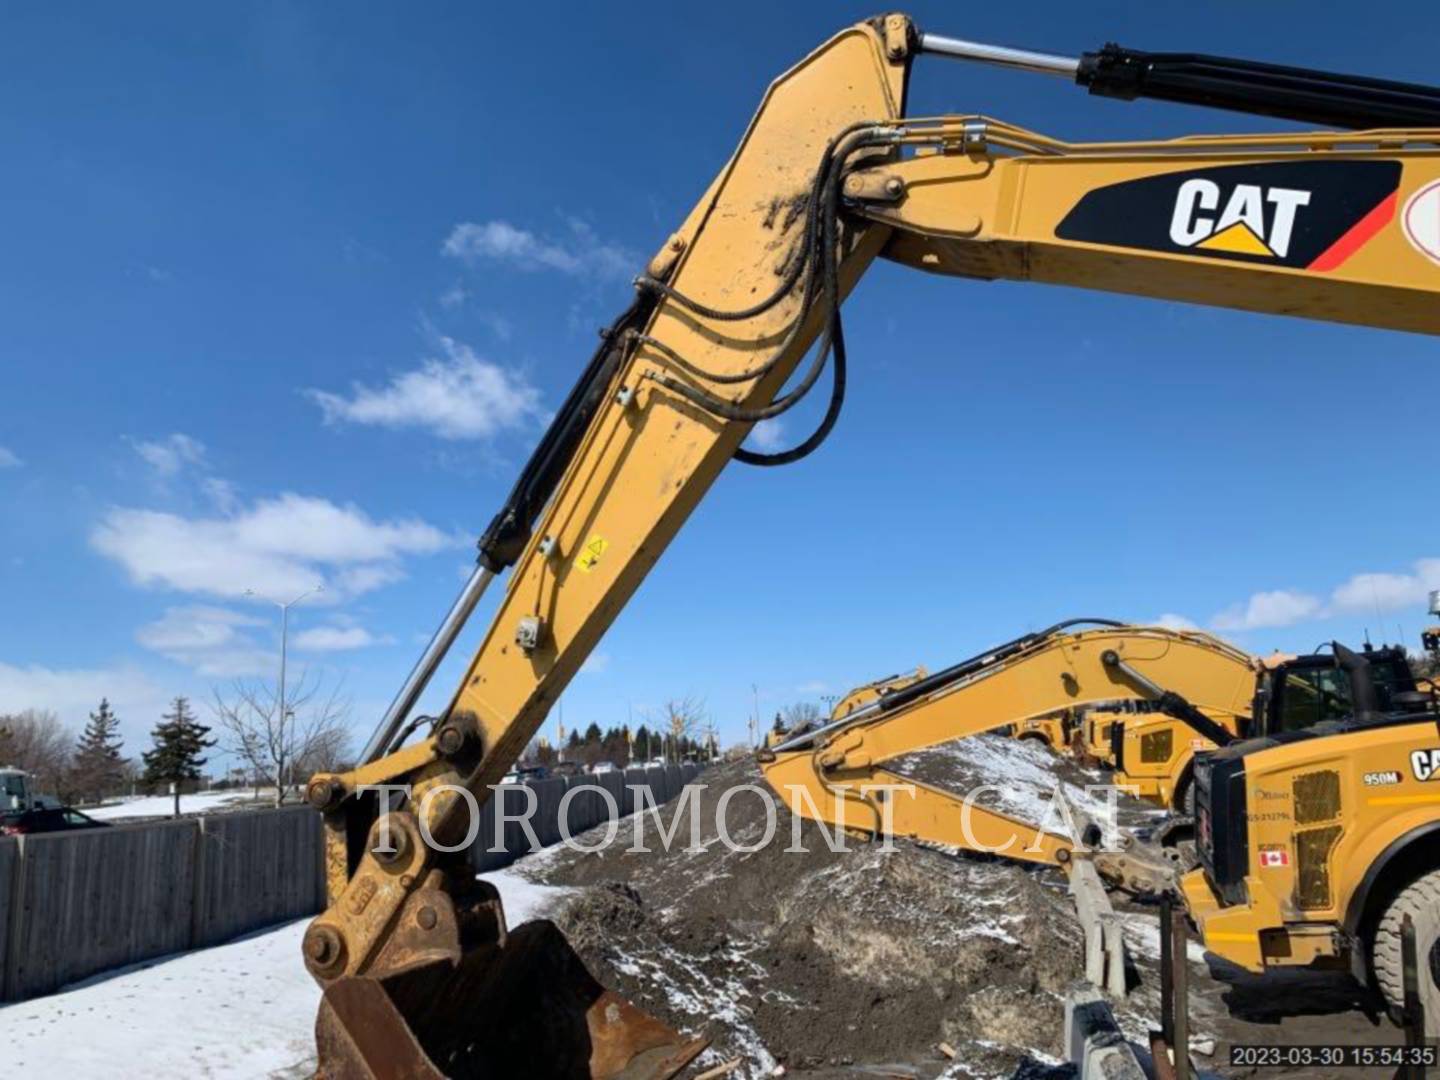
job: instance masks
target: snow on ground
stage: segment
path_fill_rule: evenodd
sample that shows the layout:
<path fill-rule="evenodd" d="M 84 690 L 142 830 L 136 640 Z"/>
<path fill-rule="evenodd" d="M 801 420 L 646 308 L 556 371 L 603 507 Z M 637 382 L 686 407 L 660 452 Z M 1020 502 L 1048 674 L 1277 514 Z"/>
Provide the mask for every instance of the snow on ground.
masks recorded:
<path fill-rule="evenodd" d="M 121 819 L 170 817 L 174 811 L 174 798 L 170 794 L 127 799 L 112 805 L 83 809 L 84 813 L 98 820 L 112 821 Z M 181 795 L 180 810 L 182 814 L 198 814 L 238 808 L 235 804 L 251 804 L 258 809 L 267 807 L 270 803 L 254 800 L 251 792 L 230 790 Z"/>
<path fill-rule="evenodd" d="M 321 994 L 302 966 L 300 944 L 308 920 L 302 919 L 222 945 L 164 958 L 89 979 L 53 995 L 0 1007 L 0 1045 L 5 1046 L 6 1074 L 41 1077 L 119 1075 L 144 1076 L 151 1080 L 302 1078 L 313 1072 L 313 1025 Z M 516 925 L 544 913 L 569 890 L 532 883 L 510 869 L 482 875 L 500 890 L 509 924 Z"/>

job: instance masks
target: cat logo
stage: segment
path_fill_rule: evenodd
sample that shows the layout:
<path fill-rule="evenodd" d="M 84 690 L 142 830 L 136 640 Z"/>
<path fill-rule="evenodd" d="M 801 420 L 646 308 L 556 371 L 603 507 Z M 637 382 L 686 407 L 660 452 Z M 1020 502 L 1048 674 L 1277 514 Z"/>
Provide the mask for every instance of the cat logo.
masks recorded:
<path fill-rule="evenodd" d="M 1264 188 L 1254 184 L 1234 184 L 1218 216 L 1214 212 L 1220 209 L 1223 192 L 1220 185 L 1211 179 L 1196 176 L 1179 184 L 1170 224 L 1170 238 L 1177 246 L 1282 259 L 1288 254 L 1298 210 L 1310 204 L 1313 192 L 1283 187 Z"/>
<path fill-rule="evenodd" d="M 1411 755 L 1411 761 L 1412 771 L 1416 779 L 1421 781 L 1440 780 L 1440 748 L 1433 748 L 1413 751 Z"/>
<path fill-rule="evenodd" d="M 1055 227 L 1055 236 L 1065 241 L 1327 273 L 1341 268 L 1395 220 L 1402 167 L 1399 161 L 1312 160 L 1244 164 L 1167 171 L 1094 189 L 1084 194 Z M 1431 204 L 1422 202 L 1413 215 L 1419 229 L 1426 225 Z"/>

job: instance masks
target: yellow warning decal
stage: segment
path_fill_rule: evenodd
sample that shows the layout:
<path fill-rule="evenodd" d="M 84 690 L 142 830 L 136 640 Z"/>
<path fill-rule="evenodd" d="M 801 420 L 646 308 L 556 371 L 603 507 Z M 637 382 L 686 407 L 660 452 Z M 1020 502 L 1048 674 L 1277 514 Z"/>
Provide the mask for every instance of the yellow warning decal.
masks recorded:
<path fill-rule="evenodd" d="M 597 565 L 609 545 L 608 541 L 596 533 L 585 544 L 576 559 L 574 565 L 577 570 L 588 573 Z"/>

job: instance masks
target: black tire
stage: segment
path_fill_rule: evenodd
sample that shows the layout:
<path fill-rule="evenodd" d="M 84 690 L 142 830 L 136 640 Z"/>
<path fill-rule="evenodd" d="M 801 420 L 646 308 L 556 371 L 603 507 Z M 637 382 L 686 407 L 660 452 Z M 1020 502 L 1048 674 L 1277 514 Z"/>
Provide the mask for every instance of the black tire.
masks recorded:
<path fill-rule="evenodd" d="M 1419 877 L 1393 898 L 1376 927 L 1371 944 L 1371 966 L 1378 989 L 1397 1016 L 1404 1005 L 1401 928 L 1404 915 L 1409 915 L 1415 927 L 1419 992 L 1426 1016 L 1426 1035 L 1430 1038 L 1440 1037 L 1440 870 L 1434 870 Z"/>
<path fill-rule="evenodd" d="M 1188 777 L 1182 781 L 1183 785 L 1174 807 L 1176 813 L 1193 820 L 1195 816 L 1195 802 L 1196 798 L 1195 785 L 1192 777 Z"/>

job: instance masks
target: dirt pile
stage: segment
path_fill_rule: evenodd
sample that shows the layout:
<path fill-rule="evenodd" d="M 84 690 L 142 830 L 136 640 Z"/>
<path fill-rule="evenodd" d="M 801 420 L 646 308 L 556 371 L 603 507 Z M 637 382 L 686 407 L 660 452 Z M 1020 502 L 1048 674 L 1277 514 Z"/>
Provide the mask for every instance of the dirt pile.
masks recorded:
<path fill-rule="evenodd" d="M 880 845 L 848 840 L 848 851 L 831 851 L 818 825 L 798 822 L 803 852 L 792 850 L 794 821 L 777 805 L 772 840 L 758 847 L 770 826 L 760 790 L 725 791 L 762 782 L 755 764 L 747 760 L 707 771 L 698 801 L 698 843 L 688 849 L 688 819 L 668 852 L 661 849 L 654 817 L 626 819 L 611 846 L 593 855 L 552 848 L 517 868 L 548 884 L 584 887 L 556 918 L 599 979 L 684 1030 L 708 1028 L 715 1040 L 711 1061 L 745 1058 L 737 1077 L 770 1077 L 777 1066 L 806 1077 L 873 1075 L 932 1077 L 1046 1075 L 1061 1050 L 1061 995 L 1083 970 L 1079 928 L 1061 875 L 999 860 L 963 858 L 901 842 L 888 854 Z M 906 772 L 955 789 L 1003 778 L 999 804 L 1017 815 L 1048 803 L 1054 764 L 1041 748 L 984 737 L 907 759 Z M 716 817 L 723 804 L 723 824 L 739 851 L 723 843 Z M 958 1051 L 953 1062 L 936 1051 L 942 1041 Z M 668 825 L 679 804 L 661 809 Z M 1069 798 L 1084 804 L 1085 793 L 1071 788 Z M 637 831 L 648 852 L 636 851 Z M 580 839 L 599 841 L 600 829 Z"/>

